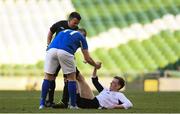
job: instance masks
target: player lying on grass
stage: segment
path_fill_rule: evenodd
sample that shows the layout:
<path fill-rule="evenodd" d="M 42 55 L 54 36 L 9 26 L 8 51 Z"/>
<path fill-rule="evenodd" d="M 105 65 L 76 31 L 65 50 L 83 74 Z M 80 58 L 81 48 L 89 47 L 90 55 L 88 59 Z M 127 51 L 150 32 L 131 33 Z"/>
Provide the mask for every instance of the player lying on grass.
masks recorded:
<path fill-rule="evenodd" d="M 93 84 L 98 91 L 99 93 L 98 95 L 94 97 L 93 93 L 87 83 L 86 83 L 84 78 L 80 75 L 77 80 L 78 80 L 79 95 L 78 93 L 77 96 L 77 103 L 78 107 L 83 108 L 97 108 L 101 107 L 102 108 L 113 109 L 117 108 L 118 109 L 128 109 L 132 107 L 133 106 L 130 100 L 128 100 L 124 94 L 118 91 L 125 86 L 125 82 L 121 77 L 117 76 L 115 76 L 110 84 L 110 85 L 109 89 L 105 88 L 99 83 L 97 74 L 97 70 L 95 67 L 92 76 L 92 80 Z"/>
<path fill-rule="evenodd" d="M 128 100 L 124 94 L 118 91 L 125 86 L 125 82 L 121 77 L 117 76 L 115 76 L 110 84 L 110 88 L 109 89 L 105 88 L 99 83 L 97 73 L 96 75 L 97 70 L 95 67 L 92 76 L 92 80 L 93 84 L 98 91 L 100 93 L 96 96 L 94 96 L 94 95 L 88 84 L 86 82 L 84 78 L 81 74 L 77 72 L 77 82 L 78 86 L 77 92 L 78 90 L 76 97 L 77 95 L 77 106 L 80 108 L 95 108 L 95 109 L 99 108 L 116 109 L 128 109 L 132 107 L 133 105 L 130 100 Z M 53 107 L 56 108 L 58 107 Z"/>

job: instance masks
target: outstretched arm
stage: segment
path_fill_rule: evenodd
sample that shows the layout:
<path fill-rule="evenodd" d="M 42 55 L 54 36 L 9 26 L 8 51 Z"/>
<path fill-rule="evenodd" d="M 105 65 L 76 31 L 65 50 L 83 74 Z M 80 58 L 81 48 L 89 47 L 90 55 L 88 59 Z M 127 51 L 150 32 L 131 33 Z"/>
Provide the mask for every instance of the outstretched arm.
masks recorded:
<path fill-rule="evenodd" d="M 87 49 L 83 49 L 82 51 L 85 61 L 89 64 L 97 68 L 98 69 L 101 67 L 100 64 L 95 62 L 91 57 Z"/>
<path fill-rule="evenodd" d="M 102 85 L 99 83 L 98 78 L 96 72 L 97 74 L 97 70 L 98 69 L 94 68 L 93 72 L 92 76 L 93 74 L 92 79 L 93 84 L 98 91 L 99 92 L 100 92 L 104 89 Z M 100 62 L 99 64 L 101 64 Z"/>

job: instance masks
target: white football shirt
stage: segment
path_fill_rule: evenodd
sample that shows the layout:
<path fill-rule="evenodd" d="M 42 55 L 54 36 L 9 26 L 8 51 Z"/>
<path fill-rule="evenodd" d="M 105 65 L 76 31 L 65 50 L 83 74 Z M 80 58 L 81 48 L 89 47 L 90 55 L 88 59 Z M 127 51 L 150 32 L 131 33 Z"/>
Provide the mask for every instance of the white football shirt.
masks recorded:
<path fill-rule="evenodd" d="M 95 97 L 98 99 L 99 103 L 101 106 L 102 107 L 104 107 L 110 109 L 114 108 L 114 105 L 118 105 L 119 104 L 119 100 L 120 101 L 125 109 L 127 109 L 133 106 L 130 100 L 126 98 L 126 97 L 123 93 L 119 92 L 111 91 L 109 89 L 105 89 L 99 93 L 100 94 Z"/>

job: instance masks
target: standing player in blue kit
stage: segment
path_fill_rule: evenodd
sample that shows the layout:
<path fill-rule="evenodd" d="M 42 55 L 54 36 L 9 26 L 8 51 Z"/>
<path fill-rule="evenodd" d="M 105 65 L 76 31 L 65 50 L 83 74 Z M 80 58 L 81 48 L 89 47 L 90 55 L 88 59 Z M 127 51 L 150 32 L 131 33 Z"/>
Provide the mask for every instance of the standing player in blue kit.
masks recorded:
<path fill-rule="evenodd" d="M 101 65 L 99 62 L 95 62 L 90 56 L 89 52 L 88 51 L 88 45 L 85 36 L 86 36 L 86 32 L 85 29 L 80 29 L 77 31 L 76 31 L 68 29 L 61 32 L 56 36 L 48 47 L 45 62 L 45 69 L 44 67 L 45 73 L 45 77 L 42 86 L 42 88 L 41 97 L 39 110 L 40 109 L 44 108 L 47 94 L 50 87 L 50 82 L 53 78 L 54 73 L 55 73 L 58 66 L 60 65 L 63 72 L 63 74 L 67 75 L 68 85 L 68 90 L 70 102 L 70 108 L 73 109 L 77 109 L 76 100 L 76 68 L 74 56 L 75 53 L 78 48 L 81 47 L 81 50 L 83 54 L 85 61 L 89 64 L 93 66 L 98 69 L 102 66 Z"/>

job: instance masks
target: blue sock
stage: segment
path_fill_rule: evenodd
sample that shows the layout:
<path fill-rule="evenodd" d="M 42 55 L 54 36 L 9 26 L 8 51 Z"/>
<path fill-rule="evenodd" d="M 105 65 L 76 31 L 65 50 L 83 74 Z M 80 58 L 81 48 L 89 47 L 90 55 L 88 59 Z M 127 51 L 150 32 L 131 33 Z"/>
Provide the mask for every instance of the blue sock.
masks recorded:
<path fill-rule="evenodd" d="M 68 81 L 68 90 L 70 101 L 70 105 L 72 106 L 76 106 L 76 81 Z"/>
<path fill-rule="evenodd" d="M 50 87 L 50 81 L 45 79 L 44 80 L 42 84 L 42 88 L 41 95 L 40 105 L 45 105 L 45 103 L 46 97 Z"/>
<path fill-rule="evenodd" d="M 51 80 L 53 81 L 50 81 L 50 86 L 49 93 L 49 97 L 48 101 L 51 103 L 53 103 L 54 99 L 54 93 L 56 85 L 55 80 Z"/>

